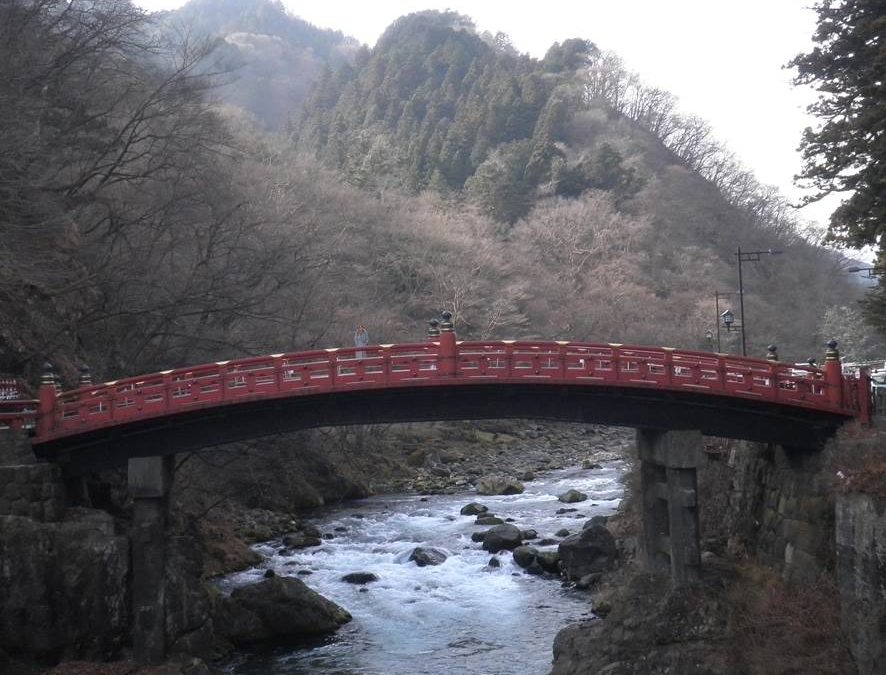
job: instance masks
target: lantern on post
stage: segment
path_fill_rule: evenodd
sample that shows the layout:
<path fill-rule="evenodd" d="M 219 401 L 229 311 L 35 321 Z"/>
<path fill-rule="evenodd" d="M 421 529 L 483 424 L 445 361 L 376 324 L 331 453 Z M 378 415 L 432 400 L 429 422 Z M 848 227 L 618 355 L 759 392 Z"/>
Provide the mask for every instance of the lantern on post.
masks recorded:
<path fill-rule="evenodd" d="M 448 376 L 454 375 L 456 371 L 456 360 L 457 352 L 456 337 L 452 320 L 452 312 L 444 311 L 441 315 L 442 320 L 440 324 L 439 349 L 439 371 L 441 375 Z"/>

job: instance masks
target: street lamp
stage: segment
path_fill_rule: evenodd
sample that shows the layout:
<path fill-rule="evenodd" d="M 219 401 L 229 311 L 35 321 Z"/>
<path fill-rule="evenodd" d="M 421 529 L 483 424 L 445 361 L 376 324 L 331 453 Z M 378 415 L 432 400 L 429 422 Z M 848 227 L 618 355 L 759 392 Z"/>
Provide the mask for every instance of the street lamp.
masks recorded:
<path fill-rule="evenodd" d="M 706 329 L 704 334 L 706 342 L 707 342 L 709 350 L 713 351 L 713 346 L 714 334 L 711 329 Z"/>
<path fill-rule="evenodd" d="M 734 330 L 738 330 L 742 328 L 742 324 L 735 322 L 734 314 L 730 309 L 726 309 L 720 316 L 720 320 L 728 333 Z M 718 334 L 719 332 L 719 323 L 718 325 Z"/>
<path fill-rule="evenodd" d="M 751 251 L 744 251 L 739 247 L 736 253 L 738 264 L 740 309 L 741 319 L 740 328 L 741 328 L 742 356 L 747 356 L 746 345 L 747 341 L 746 332 L 746 320 L 744 304 L 742 262 L 756 262 L 760 261 L 762 255 L 779 255 L 783 253 L 782 251 L 769 249 L 765 250 Z"/>
<path fill-rule="evenodd" d="M 716 335 L 717 341 L 717 352 L 722 353 L 721 344 L 721 321 L 723 326 L 727 328 L 727 332 L 731 330 L 734 323 L 734 318 L 730 310 L 729 314 L 730 318 L 730 323 L 727 325 L 724 318 L 719 309 L 719 300 L 721 299 L 730 297 L 738 293 L 736 292 L 725 292 L 715 291 L 715 304 L 716 312 L 715 323 L 717 331 Z M 738 329 L 737 325 L 733 328 Z"/>
<path fill-rule="evenodd" d="M 734 323 L 734 315 L 731 310 L 727 309 L 721 314 L 721 318 L 724 326 L 729 330 L 731 330 Z"/>

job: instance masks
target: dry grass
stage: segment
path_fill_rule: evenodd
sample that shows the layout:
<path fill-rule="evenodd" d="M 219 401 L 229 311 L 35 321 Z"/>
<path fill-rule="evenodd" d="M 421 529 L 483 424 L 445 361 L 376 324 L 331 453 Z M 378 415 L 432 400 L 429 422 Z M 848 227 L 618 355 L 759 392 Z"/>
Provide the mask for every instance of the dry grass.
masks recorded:
<path fill-rule="evenodd" d="M 810 584 L 786 584 L 772 569 L 752 564 L 739 567 L 739 576 L 730 591 L 731 621 L 737 651 L 749 674 L 796 673 L 817 673 L 840 674 L 857 672 L 840 629 L 840 608 L 838 594 L 834 578 L 824 575 Z"/>

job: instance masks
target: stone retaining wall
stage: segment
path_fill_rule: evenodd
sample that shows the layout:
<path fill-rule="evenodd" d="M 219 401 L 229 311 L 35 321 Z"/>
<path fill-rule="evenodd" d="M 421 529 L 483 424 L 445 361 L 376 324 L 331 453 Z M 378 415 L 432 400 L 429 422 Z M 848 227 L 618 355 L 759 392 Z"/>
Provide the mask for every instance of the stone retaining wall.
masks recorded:
<path fill-rule="evenodd" d="M 838 582 L 841 596 L 841 618 L 843 631 L 850 639 L 850 648 L 860 673 L 866 675 L 886 672 L 886 645 L 883 640 L 886 635 L 886 497 L 861 494 L 838 495 L 836 506 L 836 534 Z"/>
<path fill-rule="evenodd" d="M 0 466 L 0 516 L 9 515 L 29 517 L 35 520 L 47 522 L 55 522 L 61 520 L 65 512 L 65 489 L 59 466 L 48 464 Z"/>
<path fill-rule="evenodd" d="M 731 451 L 729 461 L 734 470 L 729 516 L 733 521 L 730 527 L 734 537 L 729 544 L 735 549 L 744 549 L 756 555 L 760 561 L 780 571 L 785 578 L 801 581 L 813 581 L 824 569 L 833 567 L 834 511 L 832 478 L 825 469 L 829 461 L 830 451 L 815 451 L 744 442 L 737 444 Z"/>

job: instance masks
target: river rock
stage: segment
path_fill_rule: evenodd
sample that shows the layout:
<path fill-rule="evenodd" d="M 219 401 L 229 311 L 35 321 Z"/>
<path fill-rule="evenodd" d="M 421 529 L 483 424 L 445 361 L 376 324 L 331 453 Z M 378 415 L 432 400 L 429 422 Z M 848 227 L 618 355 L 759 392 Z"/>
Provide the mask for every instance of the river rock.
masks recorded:
<path fill-rule="evenodd" d="M 299 531 L 285 535 L 282 539 L 284 546 L 290 549 L 299 549 L 314 546 L 322 545 L 322 539 L 318 536 L 304 532 L 306 531 Z"/>
<path fill-rule="evenodd" d="M 600 582 L 603 576 L 603 572 L 597 572 L 582 576 L 576 583 L 576 588 L 586 590 L 594 587 Z"/>
<path fill-rule="evenodd" d="M 558 496 L 558 500 L 565 503 L 574 503 L 581 502 L 587 500 L 587 494 L 581 492 L 573 489 L 571 489 L 566 492 Z"/>
<path fill-rule="evenodd" d="M 576 580 L 593 573 L 606 571 L 612 568 L 616 562 L 617 552 L 615 541 L 611 533 L 601 525 L 593 525 L 577 534 L 569 536 L 560 543 L 558 550 L 564 574 L 568 579 Z"/>
<path fill-rule="evenodd" d="M 523 540 L 532 540 L 537 538 L 539 533 L 534 529 L 526 529 L 521 531 L 521 536 Z"/>
<path fill-rule="evenodd" d="M 319 538 L 321 535 L 320 530 L 316 526 L 309 524 L 304 524 L 298 529 L 307 537 Z M 362 518 L 364 516 L 357 514 L 353 514 L 354 517 L 358 517 Z"/>
<path fill-rule="evenodd" d="M 533 559 L 531 563 L 525 568 L 526 573 L 533 575 L 540 575 L 544 573 L 543 569 L 540 565 L 537 559 Z"/>
<path fill-rule="evenodd" d="M 360 585 L 377 581 L 380 580 L 378 576 L 372 573 L 366 572 L 355 572 L 353 573 L 349 573 L 341 577 L 341 580 L 347 583 Z"/>
<path fill-rule="evenodd" d="M 510 495 L 523 493 L 524 489 L 523 484 L 518 481 L 501 476 L 486 476 L 479 480 L 476 488 L 477 494 L 486 495 Z"/>
<path fill-rule="evenodd" d="M 521 545 L 513 550 L 513 558 L 515 563 L 522 568 L 526 568 L 535 561 L 539 551 L 534 547 L 525 545 Z"/>
<path fill-rule="evenodd" d="M 488 512 L 488 507 L 479 503 L 475 502 L 471 502 L 461 508 L 460 513 L 462 515 L 474 516 L 484 514 Z"/>
<path fill-rule="evenodd" d="M 555 536 L 563 538 L 567 537 L 571 535 L 571 533 L 568 529 L 564 528 L 559 529 L 556 533 L 555 531 Z"/>
<path fill-rule="evenodd" d="M 418 567 L 430 566 L 434 566 L 444 563 L 448 556 L 442 551 L 438 549 L 427 547 L 418 547 L 413 550 L 407 561 L 414 561 Z"/>
<path fill-rule="evenodd" d="M 475 524 L 480 525 L 488 526 L 493 525 L 499 525 L 504 524 L 505 521 L 500 518 L 490 515 L 481 515 L 476 518 Z"/>
<path fill-rule="evenodd" d="M 290 577 L 275 577 L 256 584 L 235 589 L 229 598 L 224 598 L 222 610 L 214 622 L 219 633 L 236 645 L 281 637 L 319 635 L 334 631 L 352 618 L 348 612 L 336 604 L 313 591 L 298 579 Z"/>
<path fill-rule="evenodd" d="M 481 532 L 474 532 L 471 536 L 471 540 L 478 543 L 483 541 L 486 535 L 487 531 Z"/>
<path fill-rule="evenodd" d="M 427 454 L 426 450 L 418 449 L 413 451 L 408 455 L 406 459 L 406 463 L 410 466 L 415 467 L 420 467 L 424 465 L 426 460 Z"/>
<path fill-rule="evenodd" d="M 554 574 L 558 574 L 560 570 L 560 556 L 558 551 L 539 551 L 536 556 L 536 561 L 544 571 Z"/>
<path fill-rule="evenodd" d="M 483 540 L 483 549 L 491 552 L 496 553 L 502 550 L 513 550 L 521 544 L 521 532 L 516 526 L 509 524 L 495 525 L 487 531 Z"/>
<path fill-rule="evenodd" d="M 606 516 L 598 515 L 591 518 L 584 524 L 582 529 L 586 529 L 592 526 L 597 525 L 605 526 L 608 521 L 608 517 Z"/>

